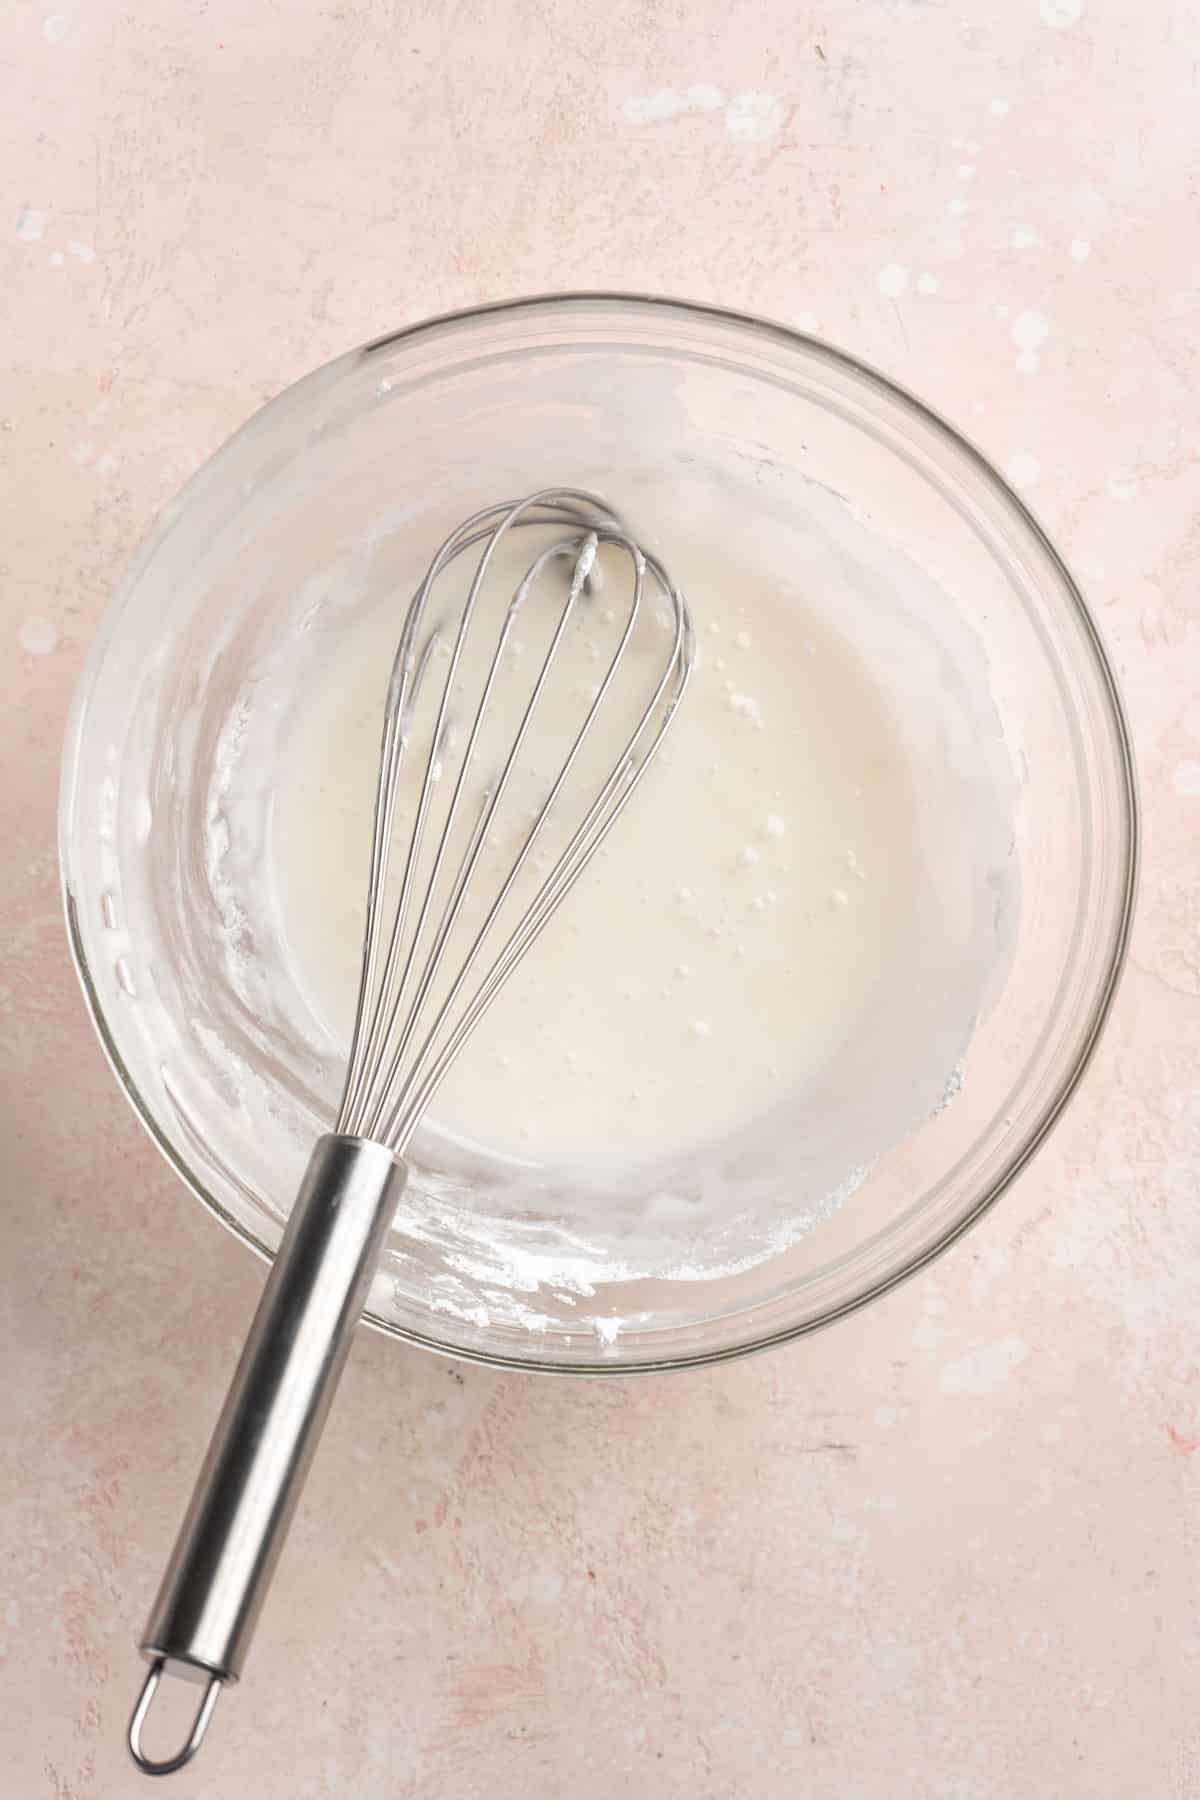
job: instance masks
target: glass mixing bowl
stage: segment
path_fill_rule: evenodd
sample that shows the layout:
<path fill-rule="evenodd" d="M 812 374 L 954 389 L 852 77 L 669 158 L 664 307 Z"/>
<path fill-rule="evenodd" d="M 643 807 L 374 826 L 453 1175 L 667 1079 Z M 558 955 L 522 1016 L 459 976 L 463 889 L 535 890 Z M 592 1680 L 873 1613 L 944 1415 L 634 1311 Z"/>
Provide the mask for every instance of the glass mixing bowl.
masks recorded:
<path fill-rule="evenodd" d="M 970 1044 L 964 1086 L 771 1255 L 693 1245 L 686 1274 L 659 1267 L 572 1289 L 520 1279 L 510 1249 L 538 1236 L 536 1218 L 490 1219 L 477 1187 L 447 1177 L 438 1193 L 446 1214 L 474 1218 L 475 1265 L 398 1219 L 370 1294 L 369 1321 L 411 1342 L 506 1366 L 565 1371 L 665 1368 L 720 1359 L 808 1332 L 875 1298 L 944 1249 L 998 1197 L 1043 1140 L 1083 1073 L 1114 993 L 1129 930 L 1136 871 L 1137 813 L 1129 741 L 1111 671 L 1079 591 L 1036 522 L 980 454 L 923 405 L 844 354 L 774 324 L 673 301 L 583 294 L 500 305 L 425 323 L 338 358 L 263 407 L 189 483 L 137 554 L 107 615 L 81 680 L 67 734 L 60 814 L 61 857 L 70 940 L 95 1026 L 134 1110 L 191 1190 L 248 1245 L 271 1256 L 311 1143 L 331 1115 L 340 1072 L 301 1027 L 256 879 L 271 803 L 269 772 L 285 707 L 360 607 L 396 594 L 399 546 L 436 545 L 447 525 L 496 497 L 564 483 L 597 489 L 620 505 L 635 491 L 666 539 L 700 514 L 733 537 L 830 495 L 894 563 L 934 579 L 979 646 L 1015 781 L 1012 852 L 1021 890 L 1006 960 Z"/>

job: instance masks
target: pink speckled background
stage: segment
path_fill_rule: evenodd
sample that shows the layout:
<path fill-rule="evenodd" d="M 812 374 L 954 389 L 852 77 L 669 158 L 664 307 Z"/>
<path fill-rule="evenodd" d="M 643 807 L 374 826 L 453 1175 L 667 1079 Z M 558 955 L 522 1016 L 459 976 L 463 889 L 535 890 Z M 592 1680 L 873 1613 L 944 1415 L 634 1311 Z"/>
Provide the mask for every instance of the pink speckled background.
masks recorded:
<path fill-rule="evenodd" d="M 1187 0 L 804 0 L 455 4 L 11 1 L 0 15 L 0 899 L 7 949 L 0 967 L 0 1430 L 0 1793 L 4 1800 L 116 1800 L 145 1791 L 122 1747 L 138 1632 L 262 1270 L 185 1195 L 139 1133 L 93 1043 L 63 944 L 53 843 L 58 749 L 70 689 L 121 562 L 180 480 L 261 400 L 339 349 L 433 310 L 553 286 L 642 286 L 750 308 L 814 327 L 904 380 L 961 423 L 1028 494 L 1089 591 L 1125 686 L 1142 765 L 1147 857 L 1137 940 L 1115 1018 L 1084 1090 L 1048 1150 L 988 1221 L 930 1274 L 814 1342 L 710 1373 L 628 1384 L 543 1383 L 450 1366 L 373 1338 L 359 1342 L 242 1687 L 223 1701 L 201 1763 L 174 1781 L 179 1800 L 610 1799 L 1175 1800 L 1200 1794 L 1200 952 L 1198 948 L 1200 455 L 1195 11 Z"/>

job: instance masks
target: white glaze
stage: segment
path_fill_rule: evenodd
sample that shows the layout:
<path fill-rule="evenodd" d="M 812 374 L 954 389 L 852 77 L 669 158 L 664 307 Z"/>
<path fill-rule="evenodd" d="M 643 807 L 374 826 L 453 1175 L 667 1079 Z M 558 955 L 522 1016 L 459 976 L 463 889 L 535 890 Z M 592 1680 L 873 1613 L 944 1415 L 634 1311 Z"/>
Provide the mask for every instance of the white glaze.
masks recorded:
<path fill-rule="evenodd" d="M 480 1027 L 435 1101 L 424 1142 L 468 1143 L 486 1155 L 582 1173 L 605 1163 L 707 1167 L 728 1143 L 754 1133 L 766 1144 L 827 1080 L 844 1083 L 857 1044 L 874 1082 L 900 1048 L 864 1131 L 857 1106 L 833 1157 L 816 1159 L 831 1192 L 918 1112 L 934 1106 L 968 1037 L 997 939 L 979 920 L 978 894 L 1004 835 L 1003 797 L 971 732 L 983 703 L 942 667 L 925 618 L 915 627 L 890 595 L 885 609 L 861 593 L 853 631 L 838 627 L 847 596 L 737 563 L 728 548 L 681 545 L 670 559 L 689 596 L 700 644 L 696 673 L 667 746 L 604 849 Z M 284 930 L 318 1041 L 346 1043 L 358 977 L 364 885 L 381 708 L 401 613 L 377 606 L 344 639 L 295 719 L 273 804 L 270 849 Z M 563 719 L 576 717 L 601 651 L 599 626 L 581 631 L 550 705 Z M 903 663 L 927 716 L 913 719 L 882 689 L 853 637 Z M 911 970 L 920 971 L 928 1030 L 912 1018 Z M 516 841 L 527 813 L 499 832 L 498 852 Z M 529 794 L 551 770 L 532 768 Z"/>

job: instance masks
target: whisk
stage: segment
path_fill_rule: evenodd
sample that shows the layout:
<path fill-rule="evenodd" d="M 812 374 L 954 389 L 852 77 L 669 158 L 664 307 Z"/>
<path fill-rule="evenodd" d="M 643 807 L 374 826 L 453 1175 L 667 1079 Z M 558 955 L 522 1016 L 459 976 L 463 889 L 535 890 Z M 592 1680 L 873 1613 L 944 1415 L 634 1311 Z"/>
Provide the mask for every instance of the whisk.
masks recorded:
<path fill-rule="evenodd" d="M 473 514 L 440 545 L 408 608 L 387 692 L 373 821 L 361 974 L 345 1082 L 333 1130 L 316 1143 L 140 1645 L 150 1665 L 127 1730 L 130 1752 L 144 1773 L 162 1775 L 183 1767 L 199 1748 L 223 1684 L 237 1680 L 386 1235 L 408 1177 L 403 1154 L 439 1086 L 480 1019 L 591 860 L 645 774 L 685 690 L 695 650 L 686 603 L 662 567 L 604 502 L 582 489 L 550 489 Z M 187 1677 L 203 1690 L 182 1748 L 159 1760 L 143 1748 L 144 1727 L 163 1673 Z M 580 619 L 600 611 L 615 640 L 597 681 L 571 678 Z M 502 805 L 527 793 L 536 779 L 537 796 L 503 854 L 497 854 Z M 540 546 L 514 585 L 500 579 L 501 547 L 533 537 Z M 445 571 L 477 551 L 466 594 L 442 610 Z M 516 634 L 528 624 L 542 632 L 543 653 L 528 659 Z M 557 736 L 550 780 L 529 754 Z M 401 856 L 392 847 L 402 814 L 407 828 Z M 613 563 L 625 578 L 614 605 Z"/>

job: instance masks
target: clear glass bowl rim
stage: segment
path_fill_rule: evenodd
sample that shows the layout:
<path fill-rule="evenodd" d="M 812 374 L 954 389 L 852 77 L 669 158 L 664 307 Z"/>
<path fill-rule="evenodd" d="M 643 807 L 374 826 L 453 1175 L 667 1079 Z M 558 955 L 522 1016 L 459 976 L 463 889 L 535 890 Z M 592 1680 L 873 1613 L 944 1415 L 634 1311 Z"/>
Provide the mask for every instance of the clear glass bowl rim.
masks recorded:
<path fill-rule="evenodd" d="M 131 570 L 147 561 L 179 515 L 193 484 L 209 476 L 243 434 L 253 433 L 263 417 L 315 378 L 325 379 L 337 366 L 458 332 L 485 321 L 514 322 L 533 314 L 593 307 L 634 313 L 648 309 L 687 323 L 716 323 L 825 363 L 907 412 L 942 439 L 992 490 L 1055 574 L 1076 614 L 1105 701 L 1122 781 L 1120 904 L 1076 1054 L 1042 1108 L 1036 1122 L 992 1180 L 927 1243 L 817 1315 L 749 1338 L 677 1354 L 614 1362 L 597 1351 L 594 1361 L 557 1362 L 450 1342 L 364 1311 L 364 1321 L 384 1334 L 452 1358 L 527 1373 L 577 1375 L 655 1373 L 725 1362 L 807 1336 L 868 1305 L 927 1267 L 988 1212 L 1042 1146 L 1091 1063 L 1118 988 L 1132 931 L 1140 853 L 1141 825 L 1133 749 L 1123 703 L 1105 648 L 1078 585 L 1039 522 L 990 461 L 944 417 L 901 385 L 844 350 L 784 324 L 743 311 L 637 291 L 571 290 L 491 302 L 425 318 L 340 354 L 292 383 L 258 409 L 211 455 L 157 519 L 126 566 L 123 588 L 131 589 Z M 187 1188 L 231 1233 L 269 1264 L 274 1251 L 230 1212 L 202 1182 L 161 1128 L 121 1056 L 91 974 L 70 884 L 69 805 L 82 720 L 123 602 L 115 597 L 105 612 L 76 685 L 65 735 L 58 812 L 59 861 L 69 946 L 92 1022 L 114 1074 L 146 1132 Z"/>

